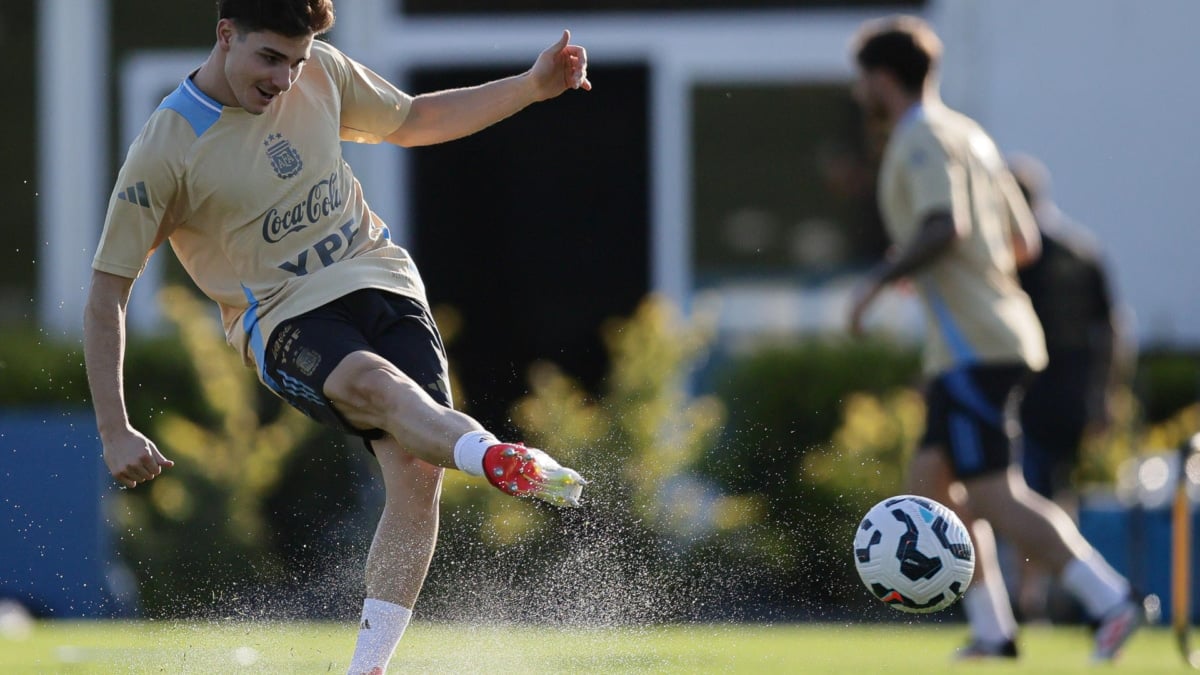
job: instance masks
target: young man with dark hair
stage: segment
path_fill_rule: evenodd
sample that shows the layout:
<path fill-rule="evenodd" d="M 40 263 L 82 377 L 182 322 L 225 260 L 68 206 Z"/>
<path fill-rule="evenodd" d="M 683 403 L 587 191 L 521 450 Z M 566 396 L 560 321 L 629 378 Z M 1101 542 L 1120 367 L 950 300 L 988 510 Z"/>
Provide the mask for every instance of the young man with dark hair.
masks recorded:
<path fill-rule="evenodd" d="M 124 316 L 132 284 L 155 249 L 167 241 L 198 288 L 219 305 L 228 339 L 271 390 L 311 417 L 364 438 L 380 464 L 386 491 L 385 505 L 366 564 L 367 593 L 351 673 L 383 672 L 412 614 L 436 541 L 442 470 L 451 467 L 486 478 L 505 493 L 576 506 L 584 480 L 539 450 L 501 442 L 470 417 L 452 409 L 445 354 L 414 262 L 368 205 L 340 147 L 342 140 L 418 147 L 467 136 L 566 89 L 590 89 L 585 49 L 570 43 L 567 31 L 522 74 L 476 86 L 412 97 L 316 37 L 334 25 L 332 0 L 221 0 L 211 54 L 154 112 L 129 150 L 110 202 L 97 254 L 85 318 L 85 360 L 106 463 L 114 478 L 130 489 L 173 465 L 128 419 L 123 393 Z"/>
<path fill-rule="evenodd" d="M 976 576 L 963 601 L 973 634 L 961 657 L 1016 657 L 1016 623 L 999 568 L 992 527 L 1017 545 L 1028 556 L 1051 569 L 1098 623 L 1093 659 L 1110 661 L 1139 624 L 1140 606 L 1132 600 L 1129 584 L 1084 539 L 1069 517 L 1057 505 L 1030 490 L 1013 464 L 1011 446 L 1020 427 L 1014 413 L 1025 380 L 1047 364 L 1043 333 L 1029 299 L 1019 286 L 1015 269 L 1038 255 L 1039 241 L 1035 222 L 993 140 L 972 120 L 944 106 L 937 93 L 936 73 L 941 54 L 940 42 L 928 25 L 911 16 L 866 23 L 855 40 L 858 74 L 854 94 L 866 112 L 891 130 L 878 177 L 879 204 L 897 252 L 875 268 L 857 291 L 849 315 L 850 332 L 860 335 L 865 311 L 885 286 L 904 277 L 912 280 L 928 316 L 925 372 L 928 379 L 926 433 L 908 471 L 908 491 L 941 501 L 956 510 L 971 529 L 977 558 Z"/>

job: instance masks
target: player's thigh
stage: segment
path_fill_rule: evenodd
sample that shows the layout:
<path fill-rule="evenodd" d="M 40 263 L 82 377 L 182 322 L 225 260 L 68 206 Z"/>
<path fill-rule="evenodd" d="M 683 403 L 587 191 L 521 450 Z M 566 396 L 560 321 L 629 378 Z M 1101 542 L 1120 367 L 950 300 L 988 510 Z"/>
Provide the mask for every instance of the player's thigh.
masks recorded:
<path fill-rule="evenodd" d="M 1019 521 L 1018 512 L 1020 506 L 1017 501 L 1027 502 L 1029 500 L 1021 500 L 1016 483 L 1021 482 L 1020 488 L 1027 490 L 1022 481 L 1014 480 L 1016 468 L 1009 471 L 985 474 L 969 478 L 963 481 L 975 514 L 979 517 L 989 520 L 1002 531 L 1009 530 L 1007 523 Z"/>
<path fill-rule="evenodd" d="M 379 438 L 381 429 L 394 429 L 398 421 L 429 418 L 433 414 L 431 408 L 451 408 L 447 361 L 441 338 L 428 311 L 423 303 L 401 295 L 377 289 L 368 289 L 353 295 L 353 311 L 365 335 L 367 347 L 346 355 L 327 378 L 324 391 L 344 417 L 358 428 L 372 430 L 369 439 Z"/>
<path fill-rule="evenodd" d="M 906 492 L 929 497 L 945 504 L 950 491 L 951 486 L 956 480 L 951 466 L 943 448 L 936 446 L 922 446 L 910 459 L 906 475 Z"/>
<path fill-rule="evenodd" d="M 1055 528 L 1065 532 L 1074 529 L 1074 524 L 1061 508 L 1028 487 L 1018 468 L 1014 467 L 1007 472 L 980 476 L 964 481 L 974 510 L 978 516 L 990 520 L 999 531 L 1021 540 L 1025 539 L 1024 535 L 1032 532 L 1045 521 L 1050 521 Z"/>
<path fill-rule="evenodd" d="M 369 414 L 372 410 L 386 408 L 395 403 L 396 394 L 409 398 L 414 396 L 426 398 L 414 380 L 396 365 L 376 352 L 373 346 L 347 353 L 331 371 L 325 381 L 323 392 L 348 416 Z"/>
<path fill-rule="evenodd" d="M 452 407 L 452 394 L 449 381 L 448 362 L 442 338 L 428 309 L 418 301 L 399 295 L 386 296 L 390 321 L 371 337 L 372 350 L 401 371 L 437 403 L 446 407 Z"/>

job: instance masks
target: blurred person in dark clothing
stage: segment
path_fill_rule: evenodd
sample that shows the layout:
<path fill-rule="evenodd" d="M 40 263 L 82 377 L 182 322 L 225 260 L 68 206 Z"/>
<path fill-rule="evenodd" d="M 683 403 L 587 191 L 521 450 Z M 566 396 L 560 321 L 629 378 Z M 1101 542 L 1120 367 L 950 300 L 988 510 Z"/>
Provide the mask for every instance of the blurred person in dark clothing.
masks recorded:
<path fill-rule="evenodd" d="M 1044 331 L 1049 359 L 1048 367 L 1038 375 L 1026 392 L 1021 412 L 1024 441 L 1023 468 L 1028 486 L 1047 497 L 1063 496 L 1070 491 L 1071 474 L 1078 461 L 1080 447 L 1086 435 L 1108 429 L 1110 392 L 1118 377 L 1117 358 L 1119 342 L 1118 319 L 1108 273 L 1095 238 L 1089 231 L 1063 214 L 1049 196 L 1049 173 L 1039 160 L 1023 154 L 1009 157 L 1010 167 L 1035 216 L 1044 246 L 1040 257 L 1018 271 L 1021 286 L 1030 297 Z"/>
<path fill-rule="evenodd" d="M 1049 364 L 1029 385 L 1020 409 L 1023 437 L 1021 463 L 1027 484 L 1039 494 L 1060 502 L 1069 510 L 1074 499 L 1073 476 L 1085 439 L 1108 429 L 1111 393 L 1119 377 L 1119 324 L 1110 279 L 1096 239 L 1086 228 L 1066 216 L 1050 198 L 1050 176 L 1046 167 L 1033 156 L 1018 154 L 1008 157 L 1009 166 L 1033 212 L 1042 240 L 1042 255 L 1018 271 L 1019 281 L 1030 298 L 1044 331 Z M 1077 608 L 1056 589 L 1051 575 L 1026 565 L 1013 580 L 1019 609 L 1025 618 L 1069 619 L 1077 614 Z"/>

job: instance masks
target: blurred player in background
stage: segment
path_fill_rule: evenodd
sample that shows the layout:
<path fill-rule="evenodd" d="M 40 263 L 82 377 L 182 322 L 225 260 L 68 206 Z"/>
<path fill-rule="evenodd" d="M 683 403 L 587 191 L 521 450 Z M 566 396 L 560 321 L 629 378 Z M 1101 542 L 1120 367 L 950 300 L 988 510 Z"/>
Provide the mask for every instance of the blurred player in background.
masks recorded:
<path fill-rule="evenodd" d="M 1049 360 L 1046 369 L 1035 378 L 1026 393 L 1021 410 L 1023 436 L 1023 467 L 1027 484 L 1038 493 L 1051 499 L 1071 491 L 1071 473 L 1078 461 L 1080 445 L 1086 436 L 1106 431 L 1111 421 L 1111 395 L 1126 368 L 1118 366 L 1118 355 L 1125 354 L 1110 278 L 1094 235 L 1063 214 L 1049 196 L 1050 173 L 1038 159 L 1020 154 L 1009 156 L 1009 166 L 1034 215 L 1042 241 L 1042 255 L 1019 270 L 1019 281 L 1030 298 L 1043 329 Z"/>
<path fill-rule="evenodd" d="M 129 420 L 123 394 L 124 315 L 132 284 L 153 252 L 167 241 L 197 286 L 220 307 L 228 339 L 272 391 L 316 420 L 361 436 L 380 463 L 386 491 L 385 506 L 367 559 L 365 600 L 351 673 L 383 673 L 408 623 L 435 547 L 442 469 L 453 468 L 486 478 L 503 492 L 577 506 L 583 480 L 541 451 L 500 442 L 476 421 L 452 408 L 443 345 L 429 312 L 422 281 L 411 258 L 367 205 L 357 180 L 341 155 L 342 140 L 419 147 L 464 137 L 568 89 L 590 89 L 585 49 L 570 43 L 567 31 L 525 73 L 477 86 L 412 97 L 326 43 L 313 39 L 334 25 L 333 0 L 219 0 L 214 46 L 207 60 L 163 100 L 129 150 L 108 208 L 85 315 L 85 359 L 107 466 L 116 480 L 131 489 L 173 465 Z M 481 276 L 486 262 L 464 254 L 461 273 Z"/>
<path fill-rule="evenodd" d="M 851 334 L 862 334 L 864 312 L 886 286 L 904 277 L 912 281 L 929 317 L 925 358 L 927 417 L 925 437 L 908 470 L 908 490 L 953 506 L 972 530 L 977 559 L 975 580 L 963 600 L 973 636 L 959 657 L 1015 657 L 1017 626 L 998 565 L 993 528 L 1056 574 L 1098 623 L 1093 659 L 1111 660 L 1140 623 L 1140 605 L 1132 600 L 1129 584 L 1084 539 L 1069 516 L 1055 504 L 1030 490 L 1013 462 L 1012 442 L 1020 427 L 1015 410 L 1025 381 L 1048 362 L 1043 335 L 1028 296 L 1020 289 L 1015 268 L 1037 256 L 1039 240 L 1033 217 L 993 140 L 973 121 L 945 106 L 938 95 L 936 75 L 942 44 L 928 25 L 912 16 L 865 23 L 854 41 L 858 77 L 854 93 L 867 115 L 881 120 L 890 133 L 878 180 L 879 204 L 896 252 L 876 267 L 855 293 L 848 319 Z"/>
<path fill-rule="evenodd" d="M 1022 401 L 1020 413 L 1022 431 L 1021 460 L 1025 481 L 1035 492 L 1059 502 L 1069 513 L 1074 510 L 1075 495 L 1073 476 L 1085 440 L 1109 429 L 1112 392 L 1128 371 L 1129 355 L 1121 338 L 1119 312 L 1113 298 L 1111 281 L 1094 235 L 1062 213 L 1050 197 L 1050 171 L 1036 158 L 1023 154 L 1009 155 L 1008 165 L 1033 212 L 1042 241 L 1041 256 L 1019 270 L 1019 281 L 1031 300 L 1044 332 L 1048 356 L 1048 366 L 1032 380 Z M 1048 607 L 1051 595 L 1058 596 L 1053 579 L 1035 566 L 1014 565 L 1018 581 L 1017 605 L 1025 619 L 1068 618 L 1065 610 Z"/>

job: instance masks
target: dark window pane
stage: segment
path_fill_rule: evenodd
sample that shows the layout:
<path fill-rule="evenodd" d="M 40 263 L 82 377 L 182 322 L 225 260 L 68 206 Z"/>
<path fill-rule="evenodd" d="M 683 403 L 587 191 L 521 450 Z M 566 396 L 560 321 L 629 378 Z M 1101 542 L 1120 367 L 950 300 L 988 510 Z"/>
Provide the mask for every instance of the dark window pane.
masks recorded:
<path fill-rule="evenodd" d="M 785 84 L 772 85 L 704 84 L 692 91 L 694 168 L 693 199 L 693 261 L 697 285 L 703 287 L 735 276 L 788 276 L 812 281 L 865 264 L 879 256 L 886 243 L 874 203 L 873 166 L 864 148 L 862 118 L 845 84 Z"/>
<path fill-rule="evenodd" d="M 36 35 L 35 8 L 32 0 L 8 1 L 0 10 L 0 40 L 7 58 L 5 89 L 11 103 L 6 108 L 5 126 L 9 129 L 4 141 L 6 160 L 0 170 L 0 198 L 5 206 L 3 227 L 5 232 L 4 243 L 0 247 L 5 263 L 0 268 L 0 326 L 31 318 L 35 313 L 29 299 L 35 295 L 36 274 L 35 261 L 40 254 L 38 247 L 37 205 L 38 193 L 36 150 L 37 129 L 35 117 L 36 105 Z"/>
<path fill-rule="evenodd" d="M 407 186 L 413 205 L 414 256 L 426 283 L 432 308 L 455 307 L 463 319 L 460 330 L 448 339 L 454 374 L 462 386 L 455 401 L 497 433 L 509 433 L 511 405 L 528 390 L 528 366 L 541 358 L 557 364 L 595 392 L 609 367 L 600 329 L 606 318 L 630 315 L 649 289 L 648 92 L 649 72 L 643 64 L 607 64 L 602 83 L 592 92 L 570 92 L 530 107 L 484 131 L 455 142 L 409 150 L 412 166 L 411 183 Z M 525 64 L 515 63 L 503 68 L 423 68 L 413 72 L 411 92 L 424 92 L 479 83 L 515 73 Z"/>

